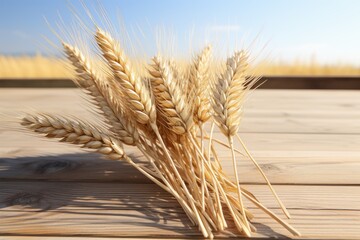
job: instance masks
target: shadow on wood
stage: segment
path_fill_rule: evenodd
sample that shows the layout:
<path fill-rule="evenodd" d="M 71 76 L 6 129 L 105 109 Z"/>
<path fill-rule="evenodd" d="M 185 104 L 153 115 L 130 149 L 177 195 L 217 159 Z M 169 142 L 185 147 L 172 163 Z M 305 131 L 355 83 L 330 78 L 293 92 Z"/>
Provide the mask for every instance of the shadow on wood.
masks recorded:
<path fill-rule="evenodd" d="M 98 162 L 112 161 L 100 158 L 97 154 L 83 154 L 68 154 L 51 156 L 8 158 L 0 159 L 0 176 L 5 176 L 18 172 L 20 176 L 16 179 L 7 180 L 0 183 L 0 213 L 7 216 L 0 218 L 0 234 L 8 234 L 23 233 L 23 228 L 29 224 L 36 229 L 40 226 L 50 226 L 61 227 L 61 224 L 70 224 L 75 227 L 79 224 L 90 229 L 87 233 L 74 234 L 78 236 L 92 236 L 91 229 L 99 229 L 99 227 L 109 225 L 132 229 L 138 228 L 140 232 L 144 228 L 156 229 L 169 232 L 168 234 L 187 238 L 193 236 L 201 236 L 197 227 L 193 226 L 176 200 L 169 194 L 150 182 L 144 182 L 144 178 L 138 178 L 136 170 L 125 162 L 116 161 L 117 169 L 122 168 L 121 174 L 126 173 L 142 181 L 137 183 L 131 180 L 127 183 L 122 181 L 102 183 L 98 181 L 94 182 L 89 175 L 90 181 L 86 181 L 86 174 L 83 182 L 66 181 L 66 174 L 76 173 L 85 163 L 77 159 L 86 159 L 97 162 L 96 166 L 102 166 Z M 285 237 L 285 236 L 260 223 L 255 220 L 254 224 L 264 236 L 274 236 Z M 223 233 L 217 233 L 219 237 L 231 237 L 236 230 L 232 223 L 228 221 L 229 229 Z M 104 229 L 99 235 L 116 236 L 113 231 L 108 232 Z M 61 176 L 63 182 L 53 181 L 57 175 Z M 107 170 L 99 169 L 105 177 Z M 22 164 L 10 164 L 15 161 Z M 66 231 L 59 234 L 66 236 Z M 35 180 L 28 179 L 31 175 Z M 133 156 L 134 161 L 140 161 Z"/>
<path fill-rule="evenodd" d="M 38 214 L 43 212 L 61 214 L 89 215 L 90 219 L 96 217 L 96 223 L 92 223 L 96 229 L 96 224 L 105 224 L 111 219 L 112 224 L 128 225 L 142 227 L 150 224 L 152 228 L 169 229 L 180 233 L 191 229 L 196 232 L 183 211 L 174 198 L 154 184 L 127 184 L 123 182 L 105 184 L 101 183 L 93 183 L 89 184 L 78 182 L 28 181 L 24 182 L 15 181 L 0 183 L 1 188 L 0 199 L 0 211 L 14 212 L 1 221 L 0 233 L 5 233 L 4 228 L 14 225 L 21 219 L 20 214 L 33 213 L 32 217 L 43 224 L 52 224 L 48 218 L 37 218 Z M 98 161 L 107 161 L 94 154 L 66 154 L 57 156 L 26 157 L 1 159 L 0 172 L 8 171 L 12 173 L 18 171 L 22 174 L 26 168 L 29 174 L 36 175 L 43 180 L 59 173 L 75 171 L 82 164 L 77 161 L 72 161 L 72 159 L 83 158 L 94 158 Z M 126 168 L 122 173 L 138 175 L 132 167 L 124 162 L 117 161 L 121 168 Z M 5 164 L 11 161 L 20 161 L 24 163 L 20 165 Z M 167 225 L 168 222 L 180 222 L 178 228 L 174 228 L 173 224 Z M 23 169 L 11 169 L 12 166 L 22 166 Z M 114 192 L 114 185 L 118 186 L 118 192 Z M 148 187 L 143 186 L 150 185 L 152 190 L 148 192 Z M 76 224 L 77 219 L 68 220 Z M 132 221 L 123 221 L 127 219 Z"/>
<path fill-rule="evenodd" d="M 116 181 L 124 183 L 152 183 L 135 169 L 122 160 L 114 161 L 103 158 L 101 155 L 94 153 L 79 153 L 77 154 L 67 154 L 11 158 L 0 158 L 0 179 L 13 180 L 36 180 L 59 181 L 77 181 L 86 182 L 95 180 L 98 182 L 114 182 Z M 137 154 L 129 154 L 136 161 L 141 161 L 141 156 Z M 121 176 L 117 176 L 118 172 L 121 172 Z"/>

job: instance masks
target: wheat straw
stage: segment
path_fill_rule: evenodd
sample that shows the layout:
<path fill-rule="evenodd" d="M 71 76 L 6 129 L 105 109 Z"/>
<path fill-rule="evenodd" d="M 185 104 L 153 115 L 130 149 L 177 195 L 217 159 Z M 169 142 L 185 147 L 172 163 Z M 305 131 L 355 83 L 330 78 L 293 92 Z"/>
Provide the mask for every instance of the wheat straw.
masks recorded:
<path fill-rule="evenodd" d="M 28 115 L 22 121 L 22 125 L 49 138 L 56 138 L 63 142 L 80 145 L 84 148 L 91 149 L 115 160 L 124 160 L 174 197 L 182 207 L 191 222 L 198 227 L 205 238 L 214 238 L 214 232 L 222 232 L 233 222 L 237 230 L 242 235 L 248 237 L 257 229 L 250 223 L 254 217 L 243 201 L 243 196 L 295 235 L 300 235 L 297 231 L 260 203 L 255 196 L 239 184 L 235 152 L 249 157 L 260 172 L 286 215 L 289 215 L 267 178 L 237 133 L 241 122 L 244 100 L 257 78 L 246 79 L 248 53 L 241 51 L 228 59 L 224 73 L 215 82 L 211 76 L 211 46 L 206 47 L 193 61 L 187 74 L 172 60 L 164 59 L 159 56 L 153 58 L 151 64 L 147 67 L 149 76 L 140 76 L 132 67 L 130 62 L 118 43 L 106 32 L 97 28 L 95 35 L 96 44 L 110 70 L 95 71 L 87 57 L 76 47 L 63 43 L 64 51 L 76 72 L 75 82 L 90 96 L 90 100 L 105 118 L 105 124 L 101 123 L 103 127 L 95 126 L 80 120 L 73 120 L 62 117 L 56 117 L 48 114 Z M 220 144 L 230 149 L 235 177 L 235 183 L 222 171 L 222 159 L 217 153 L 214 143 Z M 126 153 L 125 145 L 135 145 L 146 158 L 146 162 L 140 164 L 132 160 Z M 228 140 L 228 145 L 212 137 L 215 123 Z M 246 154 L 235 148 L 234 140 L 236 135 Z M 210 138 L 204 127 L 204 123 L 211 121 Z M 200 131 L 200 138 L 196 137 Z"/>

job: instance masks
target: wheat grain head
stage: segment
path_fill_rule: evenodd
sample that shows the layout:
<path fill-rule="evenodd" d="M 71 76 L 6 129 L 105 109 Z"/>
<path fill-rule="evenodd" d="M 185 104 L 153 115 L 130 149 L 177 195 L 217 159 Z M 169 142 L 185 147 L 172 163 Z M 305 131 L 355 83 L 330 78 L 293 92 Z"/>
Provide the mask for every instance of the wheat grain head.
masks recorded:
<path fill-rule="evenodd" d="M 247 69 L 248 65 L 247 61 L 248 57 L 244 50 L 236 53 L 232 57 L 227 60 L 226 69 L 212 88 L 213 95 L 211 99 L 212 108 L 214 112 L 213 117 L 223 134 L 227 136 L 234 136 L 237 132 L 240 124 L 243 106 L 243 102 L 247 87 L 246 84 L 247 83 L 245 73 Z"/>
<path fill-rule="evenodd" d="M 158 114 L 162 116 L 165 120 L 168 127 L 169 126 L 170 130 L 177 134 L 181 135 L 187 132 L 191 128 L 192 124 L 192 118 L 191 113 L 188 108 L 185 102 L 183 94 L 180 89 L 176 86 L 176 82 L 175 80 L 168 62 L 164 61 L 159 57 L 154 57 L 152 60 L 151 70 L 149 72 L 152 77 L 151 80 L 151 84 L 155 99 Z"/>
<path fill-rule="evenodd" d="M 210 108 L 209 93 L 210 75 L 209 71 L 211 56 L 212 48 L 209 44 L 208 46 L 204 48 L 202 52 L 198 55 L 194 61 L 190 71 L 189 85 L 188 88 L 189 95 L 193 95 L 193 115 L 195 123 L 203 123 L 207 121 L 210 117 Z"/>
<path fill-rule="evenodd" d="M 85 90 L 93 99 L 93 103 L 100 108 L 105 117 L 107 123 L 111 126 L 110 130 L 124 143 L 133 146 L 139 137 L 138 131 L 130 122 L 126 120 L 120 106 L 113 98 L 111 91 L 106 84 L 106 82 L 99 77 L 93 69 L 90 63 L 78 48 L 72 46 L 66 43 L 63 43 L 64 50 L 69 60 L 75 68 L 76 72 L 76 79 L 74 79 L 75 83 L 81 88 Z"/>
<path fill-rule="evenodd" d="M 58 138 L 61 142 L 65 142 L 78 145 L 81 145 L 86 148 L 92 149 L 107 156 L 111 159 L 121 159 L 124 155 L 124 151 L 120 142 L 101 131 L 89 124 L 81 121 L 67 119 L 53 116 L 46 114 L 41 114 L 37 115 L 28 115 L 22 119 L 21 124 L 37 133 L 44 134 L 49 138 Z"/>
<path fill-rule="evenodd" d="M 155 105 L 148 89 L 144 82 L 136 73 L 132 68 L 130 62 L 124 53 L 120 48 L 119 44 L 112 38 L 110 34 L 98 28 L 96 32 L 95 38 L 98 45 L 101 50 L 103 55 L 113 72 L 115 79 L 119 82 L 129 107 L 133 114 L 136 121 L 141 124 L 155 124 L 156 120 L 156 112 Z"/>

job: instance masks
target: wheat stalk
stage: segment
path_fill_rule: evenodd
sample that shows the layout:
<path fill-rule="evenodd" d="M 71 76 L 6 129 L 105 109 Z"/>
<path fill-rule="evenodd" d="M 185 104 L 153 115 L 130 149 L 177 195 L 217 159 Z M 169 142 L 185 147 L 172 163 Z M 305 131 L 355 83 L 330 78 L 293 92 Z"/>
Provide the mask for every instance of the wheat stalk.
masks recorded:
<path fill-rule="evenodd" d="M 188 91 L 192 97 L 190 97 L 190 101 L 193 101 L 193 116 L 194 122 L 198 125 L 200 129 L 201 139 L 201 150 L 204 154 L 204 132 L 203 125 L 210 117 L 209 87 L 209 72 L 211 52 L 211 46 L 209 45 L 197 56 L 190 70 L 190 73 Z M 202 184 L 201 188 L 202 196 L 202 205 L 205 209 L 205 174 L 204 163 L 202 160 L 201 167 L 201 172 Z"/>
<path fill-rule="evenodd" d="M 212 104 L 214 112 L 214 118 L 220 129 L 225 136 L 227 136 L 231 151 L 234 173 L 238 191 L 237 192 L 242 214 L 245 221 L 245 226 L 248 231 L 250 230 L 250 226 L 246 218 L 242 199 L 242 195 L 240 187 L 233 142 L 233 136 L 237 133 L 240 123 L 242 108 L 242 104 L 246 80 L 244 72 L 245 73 L 247 65 L 247 55 L 243 52 L 236 52 L 233 57 L 228 59 L 226 71 L 222 75 L 213 89 L 213 95 Z"/>
<path fill-rule="evenodd" d="M 187 106 L 184 101 L 182 93 L 176 87 L 171 70 L 167 62 L 163 62 L 158 56 L 153 59 L 152 71 L 149 72 L 152 76 L 151 82 L 154 95 L 156 100 L 156 104 L 158 112 L 166 122 L 166 123 L 170 130 L 179 135 L 187 133 L 191 126 L 192 120 L 190 111 L 188 111 Z M 183 189 L 186 196 L 191 198 L 190 192 L 184 181 L 181 179 L 181 175 L 176 167 L 174 160 L 168 152 L 159 132 L 155 130 L 158 136 L 158 138 L 164 148 L 166 154 L 171 168 L 174 172 L 175 176 L 179 178 L 181 186 Z M 199 213 L 194 201 L 189 201 L 198 219 L 198 222 L 202 225 L 201 230 L 205 236 L 212 236 L 211 231 L 207 225 L 207 223 L 203 221 L 202 217 Z"/>
<path fill-rule="evenodd" d="M 238 52 L 228 59 L 224 73 L 215 82 L 210 77 L 211 46 L 206 47 L 195 59 L 186 75 L 173 60 L 164 59 L 158 56 L 153 58 L 148 70 L 148 76 L 140 76 L 134 69 L 117 41 L 112 38 L 109 33 L 97 28 L 95 35 L 96 43 L 110 70 L 97 72 L 82 52 L 76 47 L 63 42 L 64 52 L 76 71 L 75 83 L 90 96 L 92 102 L 105 119 L 105 126 L 101 128 L 79 120 L 53 116 L 48 114 L 28 115 L 22 121 L 22 125 L 49 138 L 56 138 L 63 142 L 80 145 L 105 155 L 114 160 L 124 160 L 174 197 L 182 207 L 189 218 L 199 229 L 205 238 L 214 238 L 213 231 L 222 231 L 226 229 L 229 221 L 234 222 L 236 228 L 242 235 L 250 237 L 255 228 L 250 222 L 254 216 L 244 205 L 242 197 L 246 198 L 295 235 L 300 235 L 297 231 L 264 206 L 248 191 L 240 186 L 236 163 L 235 152 L 244 155 L 241 151 L 235 148 L 233 137 L 237 137 L 247 156 L 251 159 L 266 181 L 285 214 L 289 215 L 264 173 L 254 159 L 237 133 L 240 125 L 244 100 L 256 79 L 246 79 L 247 61 L 248 57 L 245 51 Z M 221 160 L 213 143 L 220 144 L 230 149 L 235 177 L 235 183 L 222 171 Z M 125 152 L 122 144 L 135 146 L 141 151 L 147 160 L 147 165 L 134 162 Z M 215 123 L 228 140 L 228 145 L 212 137 Z M 211 118 L 212 122 L 210 138 L 203 126 Z M 196 137 L 200 129 L 200 142 Z"/>
<path fill-rule="evenodd" d="M 253 157 L 247 148 L 245 144 L 238 134 L 236 136 L 244 149 L 246 153 L 260 173 L 266 182 L 281 208 L 284 214 L 289 218 L 290 218 L 290 214 L 287 210 L 285 206 L 282 202 L 273 188 L 270 182 L 263 171 L 259 165 Z"/>

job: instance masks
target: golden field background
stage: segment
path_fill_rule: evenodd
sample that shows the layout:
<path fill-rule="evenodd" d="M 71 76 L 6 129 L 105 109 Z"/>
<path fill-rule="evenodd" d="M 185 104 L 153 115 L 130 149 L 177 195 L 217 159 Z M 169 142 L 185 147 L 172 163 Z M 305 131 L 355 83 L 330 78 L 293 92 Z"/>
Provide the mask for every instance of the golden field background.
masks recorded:
<path fill-rule="evenodd" d="M 24 79 L 29 78 L 66 78 L 71 77 L 71 72 L 64 61 L 57 58 L 46 57 L 39 55 L 34 56 L 0 56 L 0 78 L 20 78 Z"/>
<path fill-rule="evenodd" d="M 71 78 L 73 73 L 64 61 L 57 58 L 47 57 L 40 55 L 34 56 L 0 56 L 0 78 L 19 78 L 23 79 L 40 78 Z M 314 61 L 310 63 L 296 62 L 288 63 L 263 61 L 253 66 L 251 72 L 256 75 L 275 76 L 360 76 L 360 68 L 349 64 L 327 65 L 318 64 Z"/>

